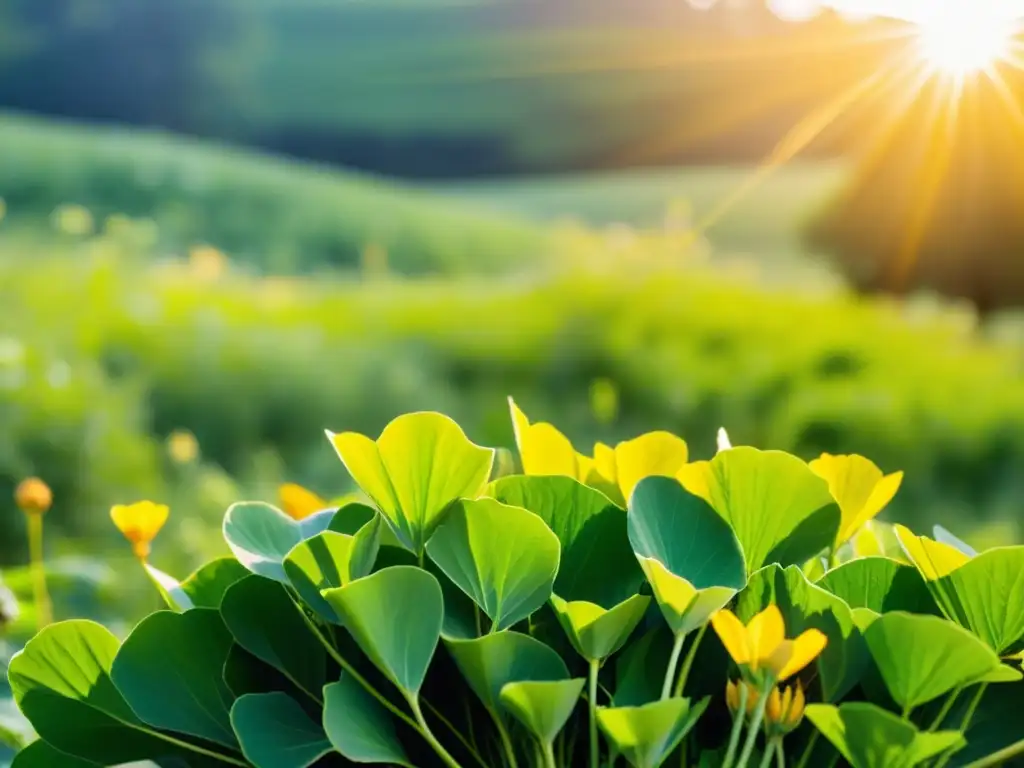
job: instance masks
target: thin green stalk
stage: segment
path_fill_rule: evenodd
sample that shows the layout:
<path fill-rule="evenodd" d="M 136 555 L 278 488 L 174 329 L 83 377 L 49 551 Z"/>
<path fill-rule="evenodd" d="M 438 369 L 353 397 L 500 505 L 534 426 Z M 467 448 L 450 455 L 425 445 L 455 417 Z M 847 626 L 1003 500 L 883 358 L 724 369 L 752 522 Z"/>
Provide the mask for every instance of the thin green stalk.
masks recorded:
<path fill-rule="evenodd" d="M 705 623 L 698 632 L 691 647 L 688 652 L 677 680 L 673 694 L 676 697 L 680 697 L 682 694 L 692 668 L 696 655 L 697 651 L 708 628 L 709 624 Z"/>
<path fill-rule="evenodd" d="M 39 513 L 27 513 L 27 517 L 31 572 L 33 587 L 33 594 L 37 617 L 37 629 L 41 630 L 52 622 L 52 605 L 46 583 L 43 543 L 43 515 Z"/>
<path fill-rule="evenodd" d="M 760 692 L 760 696 L 753 714 L 744 747 L 737 764 L 737 768 L 745 768 L 752 753 L 763 720 L 767 702 L 772 685 L 770 679 L 767 684 L 763 686 Z"/>
<path fill-rule="evenodd" d="M 514 747 L 507 729 L 499 714 L 488 708 L 498 731 L 505 753 L 506 761 L 509 768 L 518 768 Z"/>
<path fill-rule="evenodd" d="M 590 768 L 599 768 L 599 748 L 597 722 L 597 692 L 598 684 L 599 660 L 594 659 L 589 662 L 589 679 L 588 698 L 589 720 L 590 760 Z"/>
<path fill-rule="evenodd" d="M 479 607 L 474 604 L 474 611 L 476 631 L 477 636 L 479 637 L 483 635 L 482 627 L 481 614 Z"/>
<path fill-rule="evenodd" d="M 489 768 L 486 764 L 475 745 L 458 729 L 445 717 L 441 711 L 424 698 L 422 701 L 422 705 L 445 726 L 448 731 L 459 741 L 466 750 L 482 768 Z M 472 736 L 472 718 L 469 718 L 470 730 Z"/>
<path fill-rule="evenodd" d="M 1024 740 L 1020 740 L 999 751 L 968 764 L 965 768 L 994 768 L 997 766 L 1003 765 L 1012 758 L 1024 755 Z"/>
<path fill-rule="evenodd" d="M 776 740 L 776 746 L 775 750 L 776 756 L 776 768 L 786 768 L 786 764 L 783 746 L 783 740 L 781 737 Z"/>
<path fill-rule="evenodd" d="M 937 730 L 948 715 L 958 697 L 962 691 L 962 687 L 958 687 L 950 693 L 936 717 L 928 729 L 928 732 L 933 732 Z"/>
<path fill-rule="evenodd" d="M 971 702 L 961 722 L 959 729 L 961 733 L 966 734 L 972 721 L 978 707 L 987 689 L 989 683 L 985 682 L 980 685 L 977 692 Z M 956 752 L 956 747 L 946 751 L 934 768 L 942 768 L 946 765 Z"/>
<path fill-rule="evenodd" d="M 419 702 L 419 698 L 417 694 L 411 694 L 407 696 L 407 700 L 416 720 L 419 725 L 419 729 L 422 735 L 435 752 L 449 768 L 461 768 L 460 764 L 453 758 L 439 741 L 435 737 L 425 719 Z"/>
<path fill-rule="evenodd" d="M 778 742 L 778 738 L 775 739 L 771 739 L 766 742 L 766 747 L 760 763 L 760 768 L 770 768 L 773 756 L 774 756 L 777 750 Z"/>
<path fill-rule="evenodd" d="M 686 635 L 684 632 L 676 633 L 674 643 L 664 678 L 661 693 L 661 700 L 668 699 L 671 692 Z"/>
<path fill-rule="evenodd" d="M 232 765 L 245 767 L 249 764 L 233 757 L 178 739 L 163 732 L 149 729 L 117 718 L 118 722 L 129 728 L 159 739 L 185 750 L 191 751 Z"/>
<path fill-rule="evenodd" d="M 820 734 L 818 730 L 815 729 L 812 733 L 809 739 L 802 755 L 796 767 L 797 768 L 807 768 L 808 763 L 812 754 Z"/>
<path fill-rule="evenodd" d="M 545 768 L 558 768 L 555 759 L 552 742 L 548 741 L 542 744 L 542 749 Z"/>
<path fill-rule="evenodd" d="M 734 716 L 734 721 L 726 755 L 721 768 L 731 768 L 735 757 L 743 724 L 745 717 L 748 694 L 747 685 L 740 685 L 739 692 L 739 706 Z"/>

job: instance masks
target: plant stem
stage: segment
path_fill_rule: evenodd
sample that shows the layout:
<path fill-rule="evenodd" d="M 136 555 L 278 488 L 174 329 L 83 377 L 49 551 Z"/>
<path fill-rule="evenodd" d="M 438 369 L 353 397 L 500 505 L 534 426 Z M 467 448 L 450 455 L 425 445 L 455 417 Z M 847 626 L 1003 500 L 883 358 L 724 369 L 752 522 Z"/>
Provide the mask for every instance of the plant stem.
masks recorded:
<path fill-rule="evenodd" d="M 928 729 L 928 732 L 933 732 L 937 730 L 948 715 L 953 705 L 962 691 L 962 687 L 958 687 L 951 692 L 934 720 Z"/>
<path fill-rule="evenodd" d="M 820 734 L 820 732 L 815 729 L 812 733 L 809 739 L 802 755 L 796 767 L 797 768 L 806 768 Z"/>
<path fill-rule="evenodd" d="M 977 692 L 971 702 L 961 722 L 959 729 L 961 733 L 965 735 L 980 703 L 990 683 L 984 682 L 979 687 Z M 934 768 L 943 768 L 953 756 L 958 749 L 954 747 L 946 751 Z"/>
<path fill-rule="evenodd" d="M 783 747 L 783 740 L 780 736 L 776 741 L 775 751 L 776 755 L 776 768 L 786 768 L 785 762 L 785 757 Z"/>
<path fill-rule="evenodd" d="M 778 740 L 776 739 L 766 740 L 766 747 L 760 763 L 760 768 L 770 768 L 772 758 L 775 754 Z"/>
<path fill-rule="evenodd" d="M 753 714 L 744 747 L 737 764 L 737 768 L 745 768 L 752 753 L 762 723 L 769 694 L 772 686 L 770 679 L 762 688 L 760 692 L 760 696 Z"/>
<path fill-rule="evenodd" d="M 33 593 L 37 616 L 37 629 L 40 630 L 52 622 L 52 606 L 47 588 L 46 581 L 43 545 L 43 515 L 39 513 L 29 513 L 27 518 L 31 571 L 33 586 Z"/>
<path fill-rule="evenodd" d="M 686 635 L 683 631 L 675 634 L 675 639 L 663 682 L 660 699 L 663 700 L 668 699 L 671 691 Z"/>
<path fill-rule="evenodd" d="M 1003 765 L 1012 758 L 1024 755 L 1024 740 L 1020 740 L 999 751 L 968 764 L 965 768 L 994 768 L 997 766 Z"/>
<path fill-rule="evenodd" d="M 731 768 L 734 761 L 745 716 L 748 696 L 748 691 L 746 685 L 740 685 L 739 694 L 740 699 L 737 711 L 734 715 L 734 721 L 726 755 L 721 768 Z"/>
<path fill-rule="evenodd" d="M 673 694 L 676 697 L 681 696 L 693 665 L 697 651 L 708 628 L 709 624 L 705 623 L 698 632 L 690 648 L 684 661 L 682 669 L 677 680 Z"/>
<path fill-rule="evenodd" d="M 598 675 L 600 663 L 596 658 L 589 661 L 589 679 L 588 698 L 589 720 L 590 758 L 590 768 L 599 768 L 599 750 L 597 720 L 597 701 Z"/>
<path fill-rule="evenodd" d="M 557 764 L 555 760 L 552 742 L 548 741 L 542 744 L 542 749 L 544 760 L 544 764 L 545 768 L 557 768 Z"/>
<path fill-rule="evenodd" d="M 407 700 L 416 720 L 419 725 L 419 729 L 424 739 L 428 742 L 435 752 L 449 768 L 461 768 L 460 764 L 451 756 L 440 742 L 436 738 L 430 729 L 424 717 L 419 702 L 418 694 L 408 694 Z"/>
<path fill-rule="evenodd" d="M 441 711 L 431 704 L 425 697 L 422 701 L 422 705 L 447 728 L 447 729 L 463 746 L 466 750 L 482 768 L 487 768 L 487 766 L 475 745 L 475 738 L 468 739 L 445 717 Z M 472 719 L 469 718 L 471 736 L 472 738 Z"/>
<path fill-rule="evenodd" d="M 510 768 L 518 768 L 514 747 L 507 729 L 499 714 L 488 708 L 494 721 L 500 737 L 505 753 L 507 764 Z"/>

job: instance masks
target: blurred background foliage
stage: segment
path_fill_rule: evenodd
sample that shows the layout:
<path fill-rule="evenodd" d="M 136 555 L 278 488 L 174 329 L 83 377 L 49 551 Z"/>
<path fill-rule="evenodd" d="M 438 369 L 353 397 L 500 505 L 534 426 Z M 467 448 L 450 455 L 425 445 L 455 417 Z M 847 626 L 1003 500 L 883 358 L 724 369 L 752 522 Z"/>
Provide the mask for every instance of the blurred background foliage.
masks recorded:
<path fill-rule="evenodd" d="M 671 429 L 686 438 L 695 457 L 711 456 L 721 425 L 736 443 L 787 450 L 809 460 L 823 451 L 864 453 L 886 470 L 908 473 L 888 516 L 920 527 L 941 522 L 977 545 L 1018 541 L 1024 453 L 1024 321 L 1012 308 L 1021 298 L 1019 187 L 1020 122 L 987 120 L 996 127 L 934 125 L 923 117 L 936 94 L 924 87 L 898 110 L 881 96 L 830 121 L 835 100 L 907 45 L 905 23 L 853 22 L 830 12 L 793 24 L 757 0 L 723 0 L 702 11 L 682 0 L 372 0 L 9 0 L 0 4 L 0 568 L 19 597 L 28 599 L 24 521 L 10 499 L 18 480 L 38 474 L 54 488 L 45 530 L 57 614 L 127 618 L 156 601 L 141 571 L 125 567 L 126 546 L 109 522 L 109 506 L 148 497 L 172 506 L 171 521 L 156 543 L 153 563 L 180 578 L 223 546 L 214 532 L 228 504 L 243 497 L 274 500 L 280 482 L 299 481 L 328 499 L 351 489 L 323 429 L 375 433 L 402 412 L 436 408 L 456 418 L 476 442 L 512 447 L 506 396 L 513 395 L 531 418 L 556 423 L 583 450 L 652 429 Z M 924 184 L 935 153 L 949 159 L 926 230 L 911 227 Z M 882 115 L 899 114 L 883 150 L 868 151 Z M 889 279 L 909 243 L 918 249 L 915 268 Z M 24 605 L 10 648 L 33 627 L 32 606 Z M 978 92 L 972 114 L 993 117 L 994 96 Z"/>

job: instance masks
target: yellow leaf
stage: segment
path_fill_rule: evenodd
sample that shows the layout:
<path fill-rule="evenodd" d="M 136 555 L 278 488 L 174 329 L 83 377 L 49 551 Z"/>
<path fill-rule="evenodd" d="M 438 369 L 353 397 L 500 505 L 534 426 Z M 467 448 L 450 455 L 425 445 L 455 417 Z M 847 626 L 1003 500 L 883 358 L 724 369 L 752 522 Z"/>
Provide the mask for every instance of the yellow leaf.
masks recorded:
<path fill-rule="evenodd" d="M 641 479 L 652 476 L 675 477 L 688 460 L 688 449 L 685 441 L 669 432 L 658 431 L 645 434 L 628 441 L 620 442 L 614 450 L 616 471 L 614 476 L 617 481 L 624 500 L 628 501 L 631 494 L 636 485 Z"/>
<path fill-rule="evenodd" d="M 687 491 L 705 500 L 710 504 L 712 500 L 711 487 L 712 473 L 709 461 L 697 461 L 683 465 L 675 475 Z"/>
<path fill-rule="evenodd" d="M 286 483 L 280 486 L 278 493 L 282 508 L 290 517 L 296 520 L 301 520 L 330 506 L 327 502 L 316 494 L 295 483 Z"/>
<path fill-rule="evenodd" d="M 903 479 L 903 473 L 899 472 L 885 476 L 873 462 L 859 455 L 847 455 L 837 456 L 823 454 L 820 458 L 811 462 L 810 466 L 813 471 L 828 482 L 830 492 L 840 507 L 842 520 L 835 544 L 837 546 L 852 538 L 859 528 L 879 514 L 895 495 Z"/>
<path fill-rule="evenodd" d="M 954 547 L 922 536 L 917 536 L 904 526 L 898 525 L 894 527 L 896 535 L 908 558 L 918 569 L 926 581 L 935 581 L 948 575 L 969 561 L 970 557 Z"/>
<path fill-rule="evenodd" d="M 529 475 L 566 475 L 582 481 L 583 477 L 580 466 L 579 457 L 568 438 L 552 425 L 544 422 L 531 424 L 526 416 L 510 397 L 509 402 L 515 437 L 524 474 Z"/>

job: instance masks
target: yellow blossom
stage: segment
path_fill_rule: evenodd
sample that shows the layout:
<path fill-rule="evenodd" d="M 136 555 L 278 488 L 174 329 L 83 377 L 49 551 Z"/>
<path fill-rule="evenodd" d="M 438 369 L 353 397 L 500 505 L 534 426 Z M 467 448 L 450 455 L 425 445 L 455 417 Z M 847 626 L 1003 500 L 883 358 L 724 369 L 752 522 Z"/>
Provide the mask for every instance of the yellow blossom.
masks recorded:
<path fill-rule="evenodd" d="M 830 492 L 841 509 L 841 523 L 835 543 L 836 547 L 849 540 L 866 523 L 878 515 L 892 499 L 900 487 L 903 477 L 902 471 L 886 475 L 870 460 L 858 455 L 837 455 L 823 454 L 820 458 L 810 462 L 811 470 L 828 482 Z"/>
<path fill-rule="evenodd" d="M 116 505 L 111 508 L 111 518 L 115 525 L 132 545 L 134 554 L 142 561 L 150 555 L 151 543 L 166 522 L 169 514 L 169 508 L 165 505 L 155 503 L 151 501 L 141 501 L 128 505 Z"/>
<path fill-rule="evenodd" d="M 187 464 L 196 460 L 199 450 L 198 442 L 193 434 L 186 430 L 177 430 L 168 437 L 167 444 L 168 453 L 174 462 L 180 464 Z"/>
<path fill-rule="evenodd" d="M 766 673 L 775 681 L 783 681 L 801 670 L 821 653 L 827 642 L 826 636 L 817 629 L 809 629 L 794 639 L 786 639 L 784 620 L 780 611 L 776 605 L 770 605 L 765 610 L 753 617 L 746 627 L 730 610 L 724 609 L 716 613 L 711 620 L 716 633 L 733 660 L 758 680 Z"/>
<path fill-rule="evenodd" d="M 314 493 L 294 483 L 287 483 L 280 486 L 279 491 L 279 497 L 282 508 L 289 516 L 296 520 L 301 520 L 313 514 L 329 507 L 329 503 Z"/>
<path fill-rule="evenodd" d="M 15 500 L 18 507 L 26 514 L 42 514 L 48 511 L 52 504 L 52 492 L 48 485 L 36 476 L 24 480 L 18 485 L 15 491 Z"/>
<path fill-rule="evenodd" d="M 779 688 L 773 688 L 766 703 L 765 713 L 769 729 L 783 735 L 790 732 L 798 727 L 803 717 L 806 702 L 804 693 L 801 685 L 798 680 L 795 686 L 783 688 L 781 692 Z"/>

